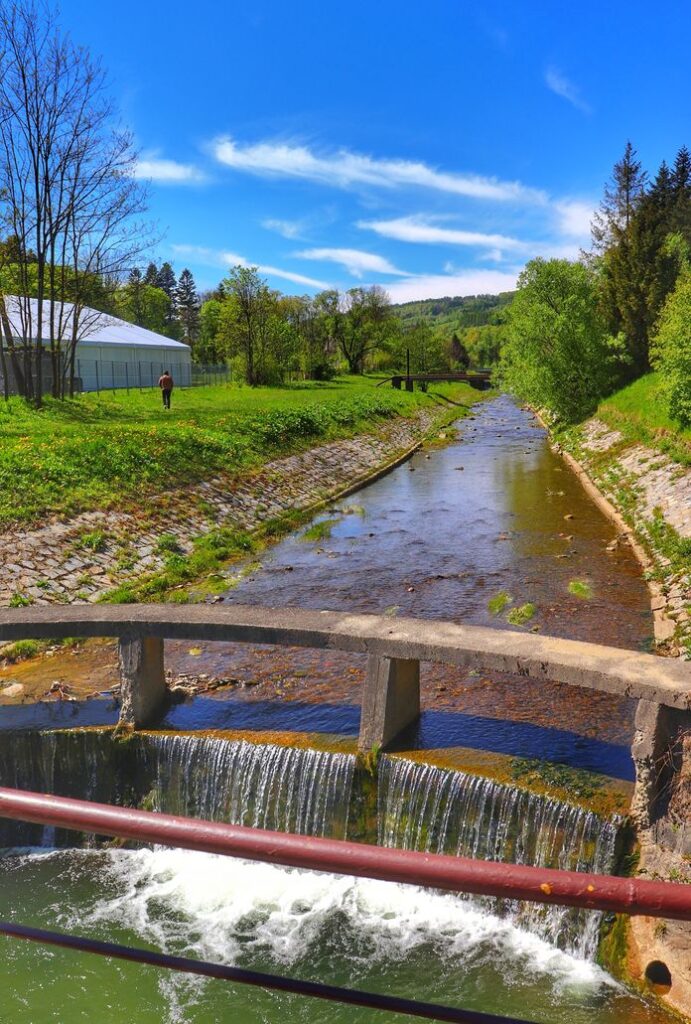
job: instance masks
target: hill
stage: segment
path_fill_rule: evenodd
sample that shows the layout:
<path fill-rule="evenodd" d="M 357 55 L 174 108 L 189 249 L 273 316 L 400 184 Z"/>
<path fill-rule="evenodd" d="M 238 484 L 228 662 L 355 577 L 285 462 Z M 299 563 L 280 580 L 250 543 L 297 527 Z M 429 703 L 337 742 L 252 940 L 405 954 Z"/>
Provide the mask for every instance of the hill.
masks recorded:
<path fill-rule="evenodd" d="M 468 327 L 477 327 L 497 322 L 497 316 L 513 299 L 515 292 L 506 292 L 496 295 L 460 296 L 423 300 L 399 304 L 392 307 L 405 324 L 422 320 L 434 327 L 441 327 L 450 334 Z"/>

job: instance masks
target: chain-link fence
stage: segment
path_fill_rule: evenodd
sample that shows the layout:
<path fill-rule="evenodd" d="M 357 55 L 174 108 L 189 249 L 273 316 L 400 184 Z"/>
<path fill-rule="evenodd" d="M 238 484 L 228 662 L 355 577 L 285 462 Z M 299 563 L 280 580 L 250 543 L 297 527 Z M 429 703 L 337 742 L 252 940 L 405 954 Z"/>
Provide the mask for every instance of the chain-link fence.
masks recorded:
<path fill-rule="evenodd" d="M 177 387 L 193 387 L 225 383 L 232 379 L 228 366 L 203 366 L 168 359 L 164 362 L 159 360 L 140 360 L 129 362 L 80 358 L 76 359 L 75 391 L 92 392 L 154 388 L 158 386 L 159 379 L 166 369 L 170 372 Z"/>

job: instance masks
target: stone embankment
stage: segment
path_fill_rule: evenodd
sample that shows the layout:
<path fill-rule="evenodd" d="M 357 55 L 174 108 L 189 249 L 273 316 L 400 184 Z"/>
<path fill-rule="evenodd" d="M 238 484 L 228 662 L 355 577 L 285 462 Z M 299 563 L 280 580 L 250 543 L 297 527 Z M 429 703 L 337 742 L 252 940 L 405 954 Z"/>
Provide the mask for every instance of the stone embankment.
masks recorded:
<path fill-rule="evenodd" d="M 592 418 L 569 437 L 565 448 L 556 446 L 567 458 L 586 486 L 592 481 L 599 492 L 592 495 L 607 514 L 621 526 L 623 534 L 631 543 L 646 569 L 654 619 L 656 641 L 664 654 L 691 659 L 691 553 L 685 562 L 670 557 L 670 546 L 680 539 L 688 541 L 691 551 L 691 470 L 659 452 L 638 443 L 630 444 L 621 433 Z"/>
<path fill-rule="evenodd" d="M 427 435 L 451 419 L 448 407 L 423 410 L 411 418 L 397 418 L 371 433 L 325 444 L 287 457 L 278 458 L 246 476 L 220 475 L 211 480 L 161 495 L 159 510 L 142 515 L 134 511 L 96 511 L 84 513 L 66 521 L 54 521 L 36 529 L 15 529 L 0 535 L 0 605 L 96 602 L 118 585 L 135 581 L 162 569 L 171 549 L 190 553 L 195 539 L 220 527 L 250 531 L 291 512 L 316 508 L 402 458 Z"/>
<path fill-rule="evenodd" d="M 598 419 L 591 419 L 567 437 L 564 447 L 556 445 L 601 509 L 622 528 L 622 539 L 630 543 L 645 567 L 650 591 L 658 653 L 691 660 L 691 557 L 679 557 L 680 541 L 691 539 L 691 471 L 660 452 L 633 442 Z M 688 713 L 670 713 L 658 703 L 639 702 L 633 751 L 638 781 L 632 816 L 637 825 L 640 857 L 638 871 L 642 877 L 691 884 L 691 731 Z M 664 1000 L 684 1015 L 691 1015 L 691 924 L 676 921 L 662 922 L 645 916 L 630 919 L 629 968 L 633 978 L 651 977 L 652 968 L 668 970 L 670 983 Z M 640 801 L 648 789 L 649 800 Z"/>

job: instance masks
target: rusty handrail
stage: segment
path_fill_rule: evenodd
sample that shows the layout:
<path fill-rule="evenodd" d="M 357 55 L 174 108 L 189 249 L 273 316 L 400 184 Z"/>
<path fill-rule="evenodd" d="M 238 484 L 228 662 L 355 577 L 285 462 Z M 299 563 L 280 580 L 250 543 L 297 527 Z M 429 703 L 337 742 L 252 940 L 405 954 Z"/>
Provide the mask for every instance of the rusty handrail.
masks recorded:
<path fill-rule="evenodd" d="M 0 816 L 34 823 L 294 867 L 358 876 L 450 891 L 622 913 L 691 921 L 691 886 L 687 885 L 477 860 L 468 858 L 379 847 L 346 841 L 274 832 L 251 828 L 5 788 L 0 788 Z"/>

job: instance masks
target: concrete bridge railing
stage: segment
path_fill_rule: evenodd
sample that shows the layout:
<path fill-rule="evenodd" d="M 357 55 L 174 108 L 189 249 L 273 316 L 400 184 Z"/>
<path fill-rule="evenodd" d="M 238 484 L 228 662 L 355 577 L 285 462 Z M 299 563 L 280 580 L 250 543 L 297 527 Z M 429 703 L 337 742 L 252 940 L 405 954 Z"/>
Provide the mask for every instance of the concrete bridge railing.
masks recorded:
<path fill-rule="evenodd" d="M 363 695 L 359 749 L 386 748 L 420 713 L 419 662 L 437 662 L 577 686 L 639 700 L 632 754 L 638 771 L 634 811 L 643 825 L 650 819 L 662 785 L 659 766 L 678 731 L 691 727 L 691 664 L 632 651 L 514 631 L 460 625 L 446 622 L 322 611 L 244 606 L 177 605 L 71 606 L 0 609 L 0 642 L 31 638 L 118 637 L 122 691 L 121 721 L 137 727 L 153 723 L 165 700 L 164 639 L 239 642 L 340 650 L 369 656 Z"/>

